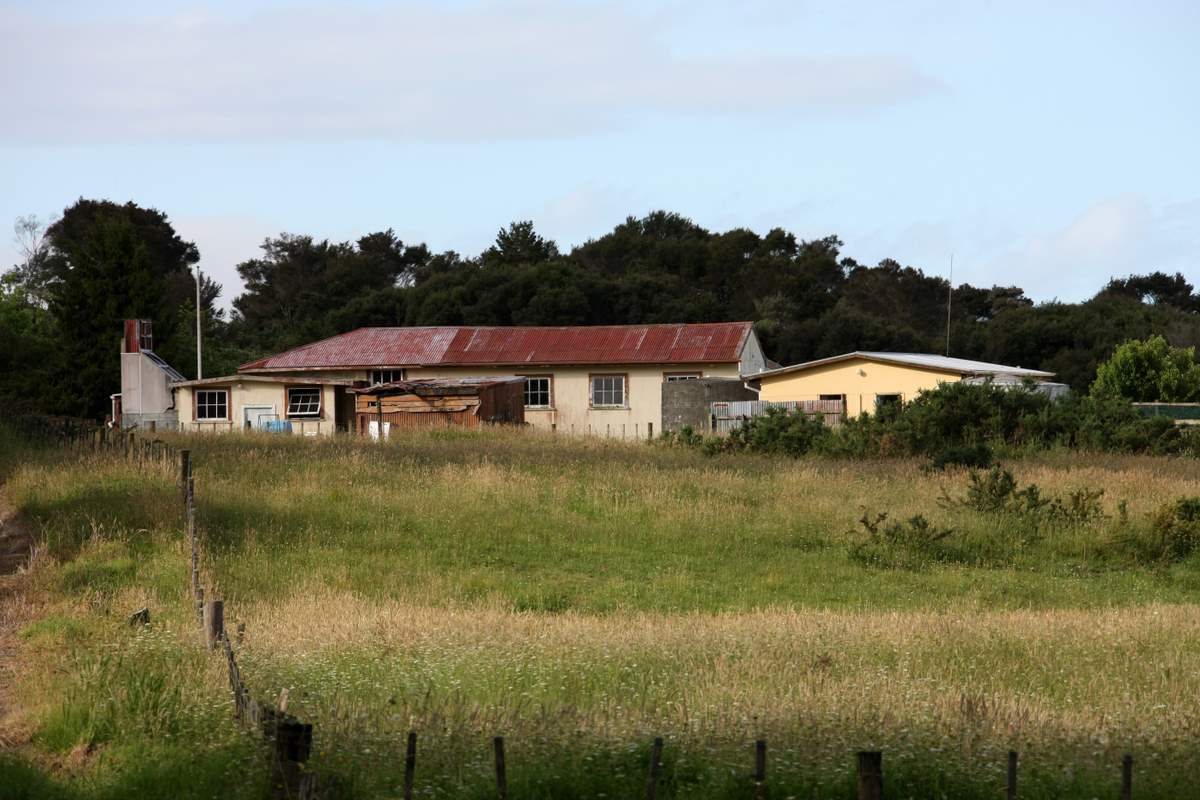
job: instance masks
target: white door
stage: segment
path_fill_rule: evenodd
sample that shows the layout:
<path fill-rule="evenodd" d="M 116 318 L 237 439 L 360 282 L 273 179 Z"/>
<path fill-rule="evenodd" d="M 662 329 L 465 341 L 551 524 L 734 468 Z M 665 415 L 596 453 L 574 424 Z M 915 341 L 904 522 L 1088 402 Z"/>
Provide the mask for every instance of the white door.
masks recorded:
<path fill-rule="evenodd" d="M 245 429 L 262 430 L 266 428 L 266 423 L 276 419 L 274 407 L 269 405 L 257 406 L 252 406 L 248 405 L 243 407 L 244 421 L 244 425 Z"/>

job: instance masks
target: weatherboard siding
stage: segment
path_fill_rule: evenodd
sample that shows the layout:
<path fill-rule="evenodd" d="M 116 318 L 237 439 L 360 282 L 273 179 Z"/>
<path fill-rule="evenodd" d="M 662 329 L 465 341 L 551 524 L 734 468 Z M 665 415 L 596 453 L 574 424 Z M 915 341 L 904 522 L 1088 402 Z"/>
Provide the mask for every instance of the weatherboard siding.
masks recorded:
<path fill-rule="evenodd" d="M 898 394 L 906 402 L 915 398 L 920 391 L 936 388 L 938 384 L 962 380 L 960 374 L 910 366 L 888 364 L 857 358 L 789 373 L 763 376 L 760 380 L 760 400 L 774 402 L 817 400 L 822 395 L 846 395 L 846 414 L 853 417 L 863 413 L 874 413 L 876 396 Z"/>

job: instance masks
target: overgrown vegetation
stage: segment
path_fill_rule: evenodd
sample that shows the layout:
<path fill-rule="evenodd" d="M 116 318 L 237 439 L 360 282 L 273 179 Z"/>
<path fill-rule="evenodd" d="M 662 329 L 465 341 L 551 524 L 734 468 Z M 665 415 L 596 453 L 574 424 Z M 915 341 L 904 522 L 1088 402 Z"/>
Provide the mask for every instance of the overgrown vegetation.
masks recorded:
<path fill-rule="evenodd" d="M 406 730 L 420 731 L 417 785 L 421 797 L 492 797 L 489 741 L 497 732 L 508 736 L 510 796 L 599 798 L 638 795 L 653 735 L 667 737 L 662 798 L 748 796 L 754 738 L 771 740 L 771 796 L 853 798 L 853 751 L 883 748 L 891 796 L 995 798 L 1007 748 L 1022 752 L 1022 797 L 1112 796 L 1121 752 L 1139 756 L 1138 788 L 1149 796 L 1185 796 L 1198 763 L 1192 737 L 1200 678 L 1190 666 L 1200 645 L 1200 558 L 1194 550 L 1165 560 L 1132 555 L 1133 542 L 1183 542 L 1196 521 L 1193 464 L 1184 460 L 1052 450 L 1012 464 L 1011 495 L 1036 486 L 1038 501 L 1103 488 L 1103 516 L 1075 520 L 938 502 L 945 490 L 965 498 L 970 474 L 924 471 L 921 459 L 790 460 L 503 431 L 399 435 L 387 445 L 263 436 L 191 437 L 209 582 L 227 602 L 228 625 L 247 624 L 240 663 L 262 697 L 289 687 L 292 712 L 316 723 L 313 768 L 336 778 L 342 798 L 389 797 L 399 793 Z M 18 692 L 32 737 L 15 760 L 0 762 L 0 786 L 27 786 L 27 797 L 261 796 L 266 759 L 233 725 L 222 667 L 199 650 L 185 595 L 186 561 L 173 477 L 120 461 L 41 454 L 11 469 L 6 491 L 46 533 L 46 552 L 29 579 L 45 605 L 22 625 Z M 151 628 L 131 629 L 124 619 L 142 605 L 151 608 Z M 1014 523 L 1037 517 L 1039 536 Z"/>
<path fill-rule="evenodd" d="M 940 469 L 948 465 L 980 467 L 989 465 L 995 452 L 1021 453 L 1058 448 L 1076 449 L 1092 452 L 1200 456 L 1200 430 L 1178 429 L 1169 418 L 1140 416 L 1127 401 L 1113 397 L 1072 394 L 1056 401 L 1037 391 L 958 382 L 940 384 L 937 388 L 920 393 L 912 402 L 874 414 L 848 419 L 835 427 L 823 426 L 820 416 L 776 410 L 749 420 L 725 438 L 689 436 L 665 437 L 668 442 L 698 447 L 710 454 L 739 451 L 793 456 L 816 455 L 857 458 L 929 456 L 931 466 Z"/>

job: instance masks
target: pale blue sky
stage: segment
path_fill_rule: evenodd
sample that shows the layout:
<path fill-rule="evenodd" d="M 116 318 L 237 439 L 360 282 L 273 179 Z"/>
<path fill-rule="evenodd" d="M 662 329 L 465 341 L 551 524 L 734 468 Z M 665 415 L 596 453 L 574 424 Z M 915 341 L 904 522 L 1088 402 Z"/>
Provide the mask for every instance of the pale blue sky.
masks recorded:
<path fill-rule="evenodd" d="M 0 222 L 33 212 L 46 217 L 85 195 L 156 206 L 202 249 L 203 266 L 236 295 L 235 263 L 254 256 L 263 237 L 284 231 L 344 239 L 391 226 L 403 240 L 475 254 L 509 221 L 527 218 L 565 247 L 604 233 L 627 216 L 665 207 L 712 229 L 785 227 L 806 238 L 839 234 L 847 254 L 867 264 L 888 257 L 941 274 L 954 253 L 956 282 L 1020 284 L 1036 299 L 1082 299 L 1113 276 L 1162 268 L 1200 283 L 1200 9 L 1196 2 L 712 2 L 610 3 L 580 2 L 329 3 L 236 2 L 207 4 L 156 2 L 0 2 Z M 0 264 L 12 264 L 15 250 L 4 235 Z"/>

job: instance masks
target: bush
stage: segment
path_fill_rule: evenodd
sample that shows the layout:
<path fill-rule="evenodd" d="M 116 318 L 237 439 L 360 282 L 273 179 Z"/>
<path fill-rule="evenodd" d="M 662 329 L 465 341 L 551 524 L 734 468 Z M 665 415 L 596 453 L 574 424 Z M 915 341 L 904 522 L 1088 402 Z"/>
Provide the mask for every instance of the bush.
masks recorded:
<path fill-rule="evenodd" d="M 952 560 L 952 554 L 944 542 L 955 532 L 951 529 L 936 527 L 920 514 L 904 521 L 885 524 L 888 516 L 886 512 L 873 516 L 866 511 L 859 521 L 866 534 L 861 540 L 850 546 L 849 555 L 851 559 L 869 566 L 896 569 L 921 569 L 931 564 Z"/>
<path fill-rule="evenodd" d="M 848 419 L 834 429 L 824 425 L 821 417 L 776 410 L 749 420 L 727 437 L 703 437 L 686 428 L 677 434 L 664 434 L 662 438 L 670 443 L 699 448 L 709 454 L 738 451 L 797 456 L 813 453 L 848 458 L 915 456 L 930 457 L 929 467 L 936 470 L 954 464 L 982 469 L 990 466 L 994 449 L 1042 449 L 1057 446 L 1103 452 L 1200 455 L 1200 431 L 1181 430 L 1167 417 L 1142 417 L 1127 401 L 1107 396 L 1073 395 L 1055 401 L 1032 389 L 959 382 L 942 384 L 903 406 L 887 406 L 877 414 Z"/>
<path fill-rule="evenodd" d="M 934 455 L 926 469 L 940 472 L 949 466 L 960 466 L 981 469 L 985 469 L 993 465 L 993 457 L 991 449 L 985 444 L 980 443 L 973 445 L 959 445 L 946 447 Z"/>
<path fill-rule="evenodd" d="M 782 409 L 771 409 L 766 415 L 746 420 L 743 425 L 730 433 L 726 449 L 800 457 L 812 451 L 821 442 L 832 435 L 831 429 L 825 425 L 820 416 L 810 416 L 804 413 L 789 413 Z"/>
<path fill-rule="evenodd" d="M 1159 559 L 1166 561 L 1176 561 L 1184 559 L 1200 548 L 1200 496 L 1179 499 L 1161 508 L 1153 515 L 1151 523 L 1152 545 Z"/>
<path fill-rule="evenodd" d="M 971 470 L 966 497 L 955 499 L 944 493 L 943 504 L 963 506 L 982 513 L 1002 513 L 1033 518 L 1037 521 L 1048 520 L 1072 523 L 1087 523 L 1104 517 L 1102 505 L 1103 489 L 1080 489 L 1062 498 L 1044 495 L 1040 487 L 1033 483 L 1020 489 L 1013 474 L 999 465 L 995 465 L 986 474 Z"/>

